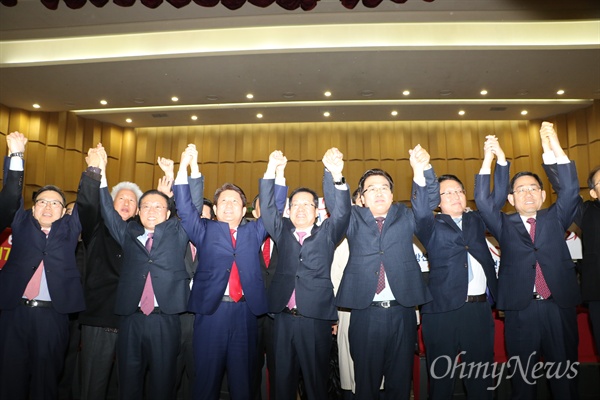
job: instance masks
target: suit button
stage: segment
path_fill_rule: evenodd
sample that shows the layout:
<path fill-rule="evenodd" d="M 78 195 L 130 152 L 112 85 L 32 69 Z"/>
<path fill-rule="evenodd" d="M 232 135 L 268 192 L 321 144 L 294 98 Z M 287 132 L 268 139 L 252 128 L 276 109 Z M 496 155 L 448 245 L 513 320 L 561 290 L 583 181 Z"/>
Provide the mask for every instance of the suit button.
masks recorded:
<path fill-rule="evenodd" d="M 150 263 L 153 263 L 153 260 L 151 259 L 147 261 Z"/>
<path fill-rule="evenodd" d="M 382 255 L 384 254 L 384 251 L 380 251 L 379 254 Z"/>
<path fill-rule="evenodd" d="M 465 263 L 464 266 L 466 268 L 468 268 L 468 263 Z"/>
<path fill-rule="evenodd" d="M 47 255 L 47 252 L 43 252 L 42 254 L 43 256 Z"/>
<path fill-rule="evenodd" d="M 116 256 L 117 258 L 121 258 L 123 256 L 121 254 L 117 254 Z"/>
<path fill-rule="evenodd" d="M 469 246 L 467 244 L 465 247 L 466 250 L 469 250 Z"/>

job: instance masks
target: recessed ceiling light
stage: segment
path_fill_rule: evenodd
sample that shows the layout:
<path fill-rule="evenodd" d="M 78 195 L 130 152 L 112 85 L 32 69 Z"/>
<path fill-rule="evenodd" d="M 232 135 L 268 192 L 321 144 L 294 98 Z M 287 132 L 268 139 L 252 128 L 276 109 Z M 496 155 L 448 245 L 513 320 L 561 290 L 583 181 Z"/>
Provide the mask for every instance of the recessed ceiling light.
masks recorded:
<path fill-rule="evenodd" d="M 484 89 L 480 91 L 480 94 L 483 95 L 487 95 L 488 93 L 488 91 Z"/>
<path fill-rule="evenodd" d="M 362 90 L 360 93 L 361 96 L 366 97 L 372 97 L 374 94 L 375 93 L 371 90 Z"/>
<path fill-rule="evenodd" d="M 255 116 L 260 119 L 263 118 L 263 114 L 259 113 Z"/>
<path fill-rule="evenodd" d="M 192 115 L 191 118 L 191 119 L 195 121 L 199 118 L 195 115 Z"/>
<path fill-rule="evenodd" d="M 462 116 L 465 115 L 465 111 L 463 110 L 461 110 L 457 113 Z"/>
<path fill-rule="evenodd" d="M 105 100 L 100 100 L 100 104 L 102 105 L 106 105 L 109 103 Z"/>
<path fill-rule="evenodd" d="M 561 89 L 557 91 L 557 95 L 562 95 L 566 92 L 565 91 Z"/>
<path fill-rule="evenodd" d="M 36 103 L 32 105 L 32 107 L 38 109 L 42 107 L 38 104 Z"/>
<path fill-rule="evenodd" d="M 330 116 L 330 112 L 326 111 L 322 114 L 326 117 L 329 117 Z"/>
<path fill-rule="evenodd" d="M 139 104 L 144 104 L 145 102 L 145 100 L 141 98 L 135 98 L 133 99 L 134 103 Z"/>
<path fill-rule="evenodd" d="M 521 113 L 521 115 L 527 115 L 528 113 L 528 111 L 526 110 L 522 110 Z"/>
<path fill-rule="evenodd" d="M 397 116 L 398 114 L 399 113 L 395 110 L 391 112 L 392 117 L 393 116 Z"/>
<path fill-rule="evenodd" d="M 128 123 L 132 123 L 132 119 L 131 118 L 127 118 L 126 121 Z"/>
<path fill-rule="evenodd" d="M 410 91 L 409 90 L 405 90 L 401 93 L 405 96 L 406 96 L 410 95 Z"/>
<path fill-rule="evenodd" d="M 175 102 L 179 101 L 179 98 L 175 96 L 171 97 L 171 99 L 174 103 Z"/>
<path fill-rule="evenodd" d="M 329 91 L 325 91 L 327 92 L 324 92 L 324 96 L 329 97 L 333 94 Z"/>
<path fill-rule="evenodd" d="M 284 92 L 282 95 L 283 98 L 288 99 L 292 99 L 296 97 L 296 94 L 293 92 Z"/>
<path fill-rule="evenodd" d="M 220 98 L 216 95 L 207 95 L 206 98 L 209 101 L 216 101 Z"/>
<path fill-rule="evenodd" d="M 248 93 L 246 96 L 247 99 L 253 99 L 254 95 L 252 93 Z"/>

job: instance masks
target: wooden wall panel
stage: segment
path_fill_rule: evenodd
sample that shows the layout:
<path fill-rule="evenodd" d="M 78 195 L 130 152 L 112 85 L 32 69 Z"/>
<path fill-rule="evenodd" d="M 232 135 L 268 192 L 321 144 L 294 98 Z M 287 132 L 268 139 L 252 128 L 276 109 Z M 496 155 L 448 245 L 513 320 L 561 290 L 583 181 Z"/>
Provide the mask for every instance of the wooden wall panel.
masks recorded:
<path fill-rule="evenodd" d="M 205 126 L 204 129 L 204 134 L 202 142 L 201 151 L 201 155 L 200 159 L 204 162 L 210 162 L 219 163 L 219 147 L 220 143 L 219 126 Z"/>
<path fill-rule="evenodd" d="M 236 145 L 235 145 L 237 137 L 234 125 L 225 125 L 220 128 L 219 134 L 219 163 L 236 162 Z"/>

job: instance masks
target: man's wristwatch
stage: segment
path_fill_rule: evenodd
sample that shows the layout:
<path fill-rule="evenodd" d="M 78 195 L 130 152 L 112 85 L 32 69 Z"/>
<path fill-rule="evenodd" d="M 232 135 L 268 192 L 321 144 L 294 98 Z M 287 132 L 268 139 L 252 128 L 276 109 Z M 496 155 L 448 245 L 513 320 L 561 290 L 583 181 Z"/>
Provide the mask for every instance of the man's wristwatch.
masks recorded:
<path fill-rule="evenodd" d="M 342 185 L 346 184 L 345 176 L 344 178 L 343 175 L 339 181 L 334 181 L 334 184 L 337 185 Z"/>
<path fill-rule="evenodd" d="M 24 153 L 22 152 L 13 152 L 15 153 L 11 153 L 10 152 L 9 157 L 17 156 L 21 158 L 24 158 Z"/>

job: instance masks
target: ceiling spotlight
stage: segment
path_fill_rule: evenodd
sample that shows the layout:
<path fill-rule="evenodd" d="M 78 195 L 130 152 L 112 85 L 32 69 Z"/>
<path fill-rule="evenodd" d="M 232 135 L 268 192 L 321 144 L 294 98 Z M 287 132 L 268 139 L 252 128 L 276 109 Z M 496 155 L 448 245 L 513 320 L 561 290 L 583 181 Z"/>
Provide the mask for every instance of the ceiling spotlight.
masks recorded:
<path fill-rule="evenodd" d="M 397 116 L 398 114 L 399 113 L 395 110 L 391 112 L 392 117 L 393 116 Z"/>
<path fill-rule="evenodd" d="M 126 121 L 128 123 L 132 123 L 132 119 L 131 118 L 127 118 Z"/>
<path fill-rule="evenodd" d="M 209 101 L 216 101 L 220 98 L 216 95 L 207 95 L 206 98 Z"/>
<path fill-rule="evenodd" d="M 248 93 L 246 96 L 247 99 L 253 99 L 254 95 L 252 93 Z"/>
<path fill-rule="evenodd" d="M 195 121 L 199 118 L 195 115 L 192 115 L 191 118 L 194 122 Z"/>
<path fill-rule="evenodd" d="M 410 95 L 410 91 L 409 90 L 405 90 L 401 93 L 405 96 L 406 96 Z"/>
<path fill-rule="evenodd" d="M 462 116 L 465 115 L 465 111 L 463 110 L 461 110 L 457 113 Z"/>
<path fill-rule="evenodd" d="M 36 109 L 38 109 L 42 107 L 38 104 L 36 103 L 31 106 Z"/>
<path fill-rule="evenodd" d="M 170 99 L 174 102 L 176 102 L 180 99 L 178 97 L 174 96 Z"/>
<path fill-rule="evenodd" d="M 484 89 L 480 91 L 480 94 L 483 95 L 487 95 L 488 93 L 488 91 Z"/>
<path fill-rule="evenodd" d="M 263 114 L 259 113 L 255 116 L 260 119 L 263 118 Z"/>
<path fill-rule="evenodd" d="M 440 96 L 445 97 L 451 96 L 454 93 L 450 90 L 440 90 L 439 93 Z"/>
<path fill-rule="evenodd" d="M 106 105 L 109 103 L 105 100 L 100 100 L 100 104 L 102 105 Z"/>
<path fill-rule="evenodd" d="M 329 117 L 330 116 L 330 112 L 326 111 L 323 113 L 324 117 Z"/>
<path fill-rule="evenodd" d="M 523 116 L 528 114 L 528 111 L 527 110 L 523 110 L 522 112 L 521 110 L 521 115 L 523 115 Z"/>
<path fill-rule="evenodd" d="M 293 92 L 284 92 L 282 95 L 283 98 L 288 99 L 292 99 L 296 97 L 296 94 Z"/>
<path fill-rule="evenodd" d="M 324 92 L 324 96 L 327 97 L 329 97 L 333 94 L 329 91 L 325 91 L 327 92 Z"/>
<path fill-rule="evenodd" d="M 561 89 L 556 92 L 558 96 L 559 95 L 563 95 L 565 92 L 565 91 Z"/>

